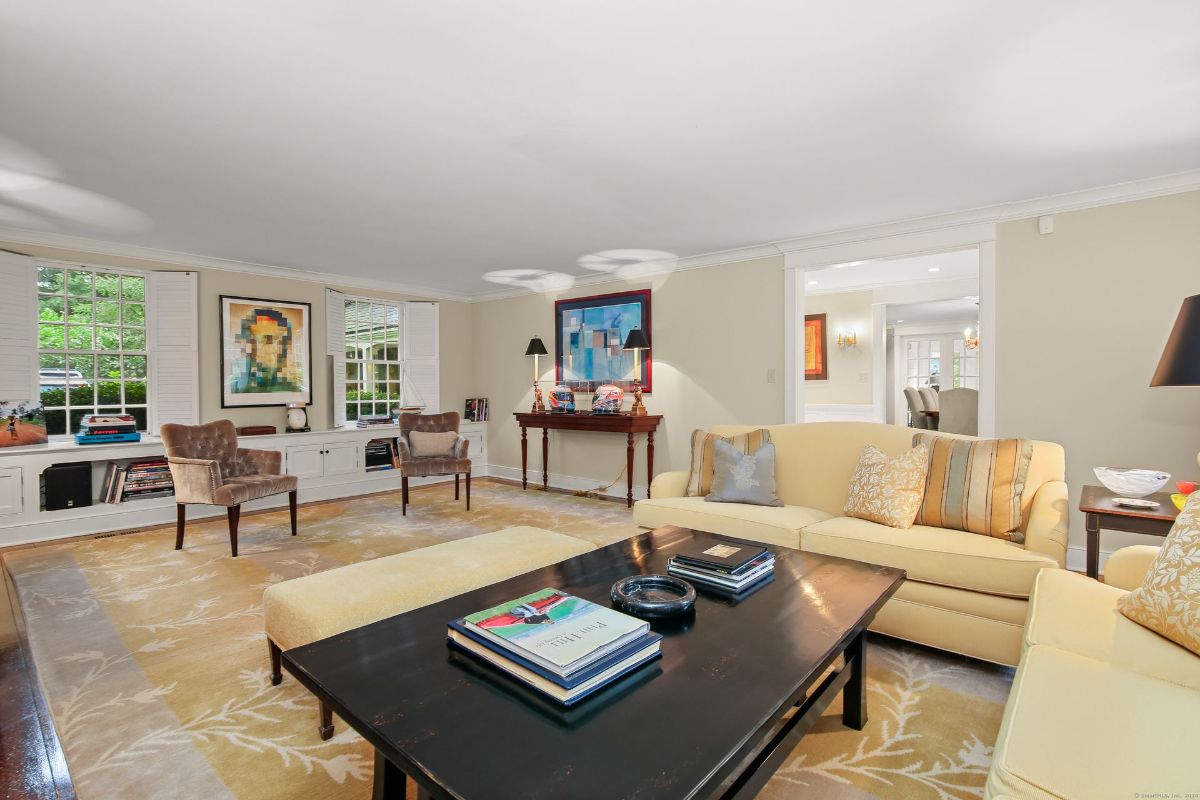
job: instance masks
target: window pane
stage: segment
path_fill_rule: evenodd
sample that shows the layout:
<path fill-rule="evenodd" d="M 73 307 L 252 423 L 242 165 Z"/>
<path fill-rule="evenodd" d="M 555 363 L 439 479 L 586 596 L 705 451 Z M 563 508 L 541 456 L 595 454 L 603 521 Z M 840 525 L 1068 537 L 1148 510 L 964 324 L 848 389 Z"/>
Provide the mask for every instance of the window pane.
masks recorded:
<path fill-rule="evenodd" d="M 39 348 L 44 349 L 64 349 L 65 345 L 65 328 L 61 325 L 40 324 L 39 327 Z"/>
<path fill-rule="evenodd" d="M 144 408 L 127 408 L 125 412 L 135 417 L 138 429 L 143 431 L 147 430 L 147 409 L 143 407 Z"/>
<path fill-rule="evenodd" d="M 125 326 L 145 327 L 145 308 L 143 304 L 139 303 L 127 303 L 123 304 L 124 322 Z"/>
<path fill-rule="evenodd" d="M 119 379 L 113 379 L 105 377 L 101 377 L 97 382 L 97 402 L 101 404 L 119 404 L 122 402 L 121 395 L 121 383 Z"/>
<path fill-rule="evenodd" d="M 118 302 L 114 301 L 97 301 L 94 306 L 95 322 L 105 324 L 119 324 L 120 320 L 120 308 Z"/>
<path fill-rule="evenodd" d="M 145 378 L 147 373 L 147 360 L 145 356 L 124 356 L 124 374 L 127 379 L 132 378 Z"/>
<path fill-rule="evenodd" d="M 64 289 L 64 279 L 63 270 L 59 268 L 42 267 L 38 267 L 38 288 L 40 292 L 57 293 L 62 293 Z"/>
<path fill-rule="evenodd" d="M 69 271 L 67 279 L 67 293 L 72 295 L 85 296 L 90 297 L 92 293 L 92 273 L 81 271 Z"/>
<path fill-rule="evenodd" d="M 85 409 L 71 409 L 68 433 L 77 433 L 80 429 L 80 424 L 84 416 L 94 413 L 94 408 L 89 408 Z"/>
<path fill-rule="evenodd" d="M 90 384 L 94 378 L 95 372 L 95 356 L 87 355 L 68 355 L 69 380 L 73 386 Z"/>
<path fill-rule="evenodd" d="M 125 395 L 124 402 L 128 404 L 145 404 L 147 400 L 147 393 L 146 382 L 143 380 L 125 381 L 124 388 Z"/>
<path fill-rule="evenodd" d="M 96 329 L 96 349 L 101 350 L 115 351 L 120 349 L 120 329 L 115 327 L 100 327 Z"/>
<path fill-rule="evenodd" d="M 46 419 L 47 433 L 50 435 L 63 435 L 67 433 L 66 428 L 66 414 L 65 410 L 47 410 L 45 415 Z"/>
<path fill-rule="evenodd" d="M 70 298 L 67 303 L 67 317 L 69 322 L 74 323 L 90 324 L 93 320 L 93 304 L 90 300 Z"/>
<path fill-rule="evenodd" d="M 67 333 L 67 344 L 70 349 L 83 350 L 89 350 L 93 349 L 93 328 L 89 326 L 69 326 Z"/>
<path fill-rule="evenodd" d="M 397 364 L 392 364 L 387 367 L 388 380 L 395 381 L 400 380 L 400 366 Z"/>
<path fill-rule="evenodd" d="M 145 279 L 141 277 L 131 276 L 122 276 L 121 282 L 122 288 L 122 299 L 140 302 L 144 302 L 145 298 Z"/>
<path fill-rule="evenodd" d="M 387 365 L 381 364 L 375 364 L 373 367 L 373 376 L 376 381 L 383 381 L 387 380 Z"/>
<path fill-rule="evenodd" d="M 98 369 L 98 376 L 101 380 L 108 379 L 114 379 L 119 380 L 121 377 L 121 359 L 119 355 L 104 355 L 98 357 L 97 363 Z"/>
<path fill-rule="evenodd" d="M 145 350 L 145 329 L 122 328 L 122 341 L 123 349 L 127 351 L 141 351 Z"/>
<path fill-rule="evenodd" d="M 359 377 L 360 365 L 355 362 L 350 362 L 346 364 L 346 378 L 348 383 L 357 381 Z"/>
<path fill-rule="evenodd" d="M 39 317 L 41 321 L 55 321 L 60 322 L 64 321 L 65 308 L 64 299 L 59 296 L 53 296 L 43 295 L 39 297 Z"/>
<path fill-rule="evenodd" d="M 110 298 L 115 299 L 119 297 L 119 286 L 120 276 L 109 273 L 96 273 L 95 280 L 95 293 L 98 298 Z"/>
<path fill-rule="evenodd" d="M 371 354 L 371 358 L 374 360 L 381 361 L 385 359 L 385 351 L 386 345 L 379 341 L 372 343 Z M 375 333 L 378 337 L 378 332 Z"/>

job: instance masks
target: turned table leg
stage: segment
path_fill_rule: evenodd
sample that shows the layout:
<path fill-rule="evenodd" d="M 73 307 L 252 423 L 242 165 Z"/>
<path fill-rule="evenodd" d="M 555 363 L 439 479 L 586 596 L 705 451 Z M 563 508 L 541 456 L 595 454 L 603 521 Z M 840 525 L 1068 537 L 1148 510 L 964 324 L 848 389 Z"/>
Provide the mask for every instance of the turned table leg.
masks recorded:
<path fill-rule="evenodd" d="M 654 461 L 654 434 L 651 430 L 647 435 L 647 498 L 650 498 L 650 485 L 653 481 L 654 473 L 653 467 Z"/>
<path fill-rule="evenodd" d="M 633 495 L 632 491 L 633 487 L 634 453 L 634 434 L 631 432 L 627 434 L 627 462 L 626 466 L 627 478 L 627 507 L 631 508 L 633 503 Z"/>
<path fill-rule="evenodd" d="M 528 450 L 527 435 L 527 426 L 521 425 L 521 458 L 522 480 L 522 488 L 527 490 L 527 454 Z"/>
<path fill-rule="evenodd" d="M 543 481 L 543 488 L 548 490 L 548 428 L 543 428 L 542 447 Z"/>

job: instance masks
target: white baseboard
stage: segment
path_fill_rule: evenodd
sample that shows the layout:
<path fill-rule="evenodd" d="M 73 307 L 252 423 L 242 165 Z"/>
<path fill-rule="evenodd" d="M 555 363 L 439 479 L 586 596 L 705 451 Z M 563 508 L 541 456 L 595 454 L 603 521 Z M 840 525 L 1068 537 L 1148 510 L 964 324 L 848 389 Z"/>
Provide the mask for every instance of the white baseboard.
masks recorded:
<path fill-rule="evenodd" d="M 872 422 L 879 421 L 876 417 L 874 405 L 870 404 L 806 404 L 804 408 L 806 422 L 853 421 L 865 421 Z"/>
<path fill-rule="evenodd" d="M 1079 572 L 1086 572 L 1086 547 L 1080 546 L 1069 546 L 1067 550 L 1067 569 Z M 1105 550 L 1100 550 L 1099 555 L 1099 573 L 1103 574 L 1106 561 L 1113 551 Z"/>
<path fill-rule="evenodd" d="M 559 474 L 549 473 L 548 482 L 550 487 L 572 491 L 589 491 L 597 488 L 603 481 Z M 496 465 L 488 465 L 487 470 L 490 477 L 501 478 L 520 482 L 521 478 L 521 468 Z M 625 501 L 627 485 L 624 476 L 614 486 L 601 493 L 605 496 Z M 648 495 L 648 486 L 635 483 L 633 489 L 633 500 L 645 499 Z M 527 477 L 530 486 L 541 486 L 541 470 L 529 469 Z"/>

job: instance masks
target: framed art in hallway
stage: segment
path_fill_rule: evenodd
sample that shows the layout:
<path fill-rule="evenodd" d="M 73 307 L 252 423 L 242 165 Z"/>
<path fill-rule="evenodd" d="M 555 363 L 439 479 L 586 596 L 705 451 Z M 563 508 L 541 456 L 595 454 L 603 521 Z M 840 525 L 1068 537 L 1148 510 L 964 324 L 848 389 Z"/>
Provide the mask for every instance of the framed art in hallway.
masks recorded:
<path fill-rule="evenodd" d="M 311 312 L 309 303 L 257 299 L 222 295 L 220 301 L 222 348 L 222 408 L 284 406 L 289 403 L 312 403 L 311 374 Z"/>
<path fill-rule="evenodd" d="M 577 389 L 591 389 L 606 382 L 631 391 L 639 371 L 635 369 L 635 357 L 640 368 L 640 382 L 643 392 L 650 393 L 652 389 L 652 361 L 649 349 L 625 350 L 623 346 L 631 330 L 640 329 L 649 341 L 651 337 L 650 294 L 649 289 L 561 300 L 555 302 L 556 382 Z"/>
<path fill-rule="evenodd" d="M 805 315 L 805 380 L 828 380 L 828 356 L 827 315 L 823 313 Z"/>

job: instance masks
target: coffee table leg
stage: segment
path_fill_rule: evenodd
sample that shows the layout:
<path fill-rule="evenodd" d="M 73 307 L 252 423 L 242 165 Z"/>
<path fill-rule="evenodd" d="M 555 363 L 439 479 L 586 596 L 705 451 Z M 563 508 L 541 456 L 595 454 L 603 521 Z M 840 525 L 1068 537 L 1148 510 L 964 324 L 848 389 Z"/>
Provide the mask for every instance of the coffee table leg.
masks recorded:
<path fill-rule="evenodd" d="M 866 662 L 865 632 L 858 634 L 845 651 L 846 669 L 850 669 L 850 676 L 843 690 L 843 725 L 861 731 L 867 723 Z"/>
<path fill-rule="evenodd" d="M 1086 573 L 1089 578 L 1098 579 L 1099 545 L 1099 515 L 1088 512 L 1085 516 L 1086 542 Z"/>
<path fill-rule="evenodd" d="M 406 777 L 404 773 L 376 750 L 375 757 L 373 794 L 372 792 L 372 800 L 404 800 L 406 793 Z"/>

